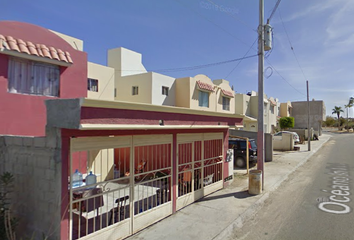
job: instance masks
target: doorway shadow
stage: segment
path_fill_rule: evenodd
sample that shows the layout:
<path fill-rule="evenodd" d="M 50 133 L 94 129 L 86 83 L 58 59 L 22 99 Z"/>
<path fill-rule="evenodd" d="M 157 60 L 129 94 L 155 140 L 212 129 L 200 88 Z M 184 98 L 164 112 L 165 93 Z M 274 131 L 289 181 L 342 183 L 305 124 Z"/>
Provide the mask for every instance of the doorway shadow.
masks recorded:
<path fill-rule="evenodd" d="M 233 192 L 235 193 L 230 193 L 214 196 L 207 196 L 200 199 L 196 202 L 202 202 L 214 200 L 224 198 L 233 197 L 239 199 L 243 199 L 255 196 L 248 193 L 248 190 L 243 190 L 245 191 Z"/>

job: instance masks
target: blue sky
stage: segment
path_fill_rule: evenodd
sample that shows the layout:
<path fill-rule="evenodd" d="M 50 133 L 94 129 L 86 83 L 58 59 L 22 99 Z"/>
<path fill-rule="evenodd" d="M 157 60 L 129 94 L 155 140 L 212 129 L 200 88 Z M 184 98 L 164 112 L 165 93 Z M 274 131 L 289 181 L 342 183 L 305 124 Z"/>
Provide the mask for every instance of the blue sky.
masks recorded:
<path fill-rule="evenodd" d="M 259 0 L 253 0 L 96 0 L 3 0 L 0 9 L 0 19 L 22 21 L 42 26 L 84 40 L 84 49 L 88 54 L 89 61 L 106 65 L 107 49 L 124 47 L 143 54 L 143 63 L 148 70 L 162 73 L 176 78 L 204 74 L 214 80 L 222 78 L 228 80 L 238 94 L 253 90 L 258 91 L 258 61 L 257 56 L 240 61 L 200 69 L 166 72 L 161 70 L 189 67 L 235 59 L 257 54 L 256 31 L 259 21 Z M 278 98 L 281 102 L 306 100 L 306 80 L 309 81 L 310 99 L 324 100 L 328 116 L 335 105 L 344 108 L 350 96 L 354 97 L 353 75 L 350 71 L 354 68 L 353 59 L 354 27 L 352 14 L 354 10 L 354 0 L 304 0 L 290 1 L 282 0 L 270 23 L 274 30 L 273 48 L 265 60 L 264 92 L 270 97 Z M 270 15 L 277 0 L 265 0 L 265 21 Z M 349 116 L 354 116 L 352 108 Z"/>

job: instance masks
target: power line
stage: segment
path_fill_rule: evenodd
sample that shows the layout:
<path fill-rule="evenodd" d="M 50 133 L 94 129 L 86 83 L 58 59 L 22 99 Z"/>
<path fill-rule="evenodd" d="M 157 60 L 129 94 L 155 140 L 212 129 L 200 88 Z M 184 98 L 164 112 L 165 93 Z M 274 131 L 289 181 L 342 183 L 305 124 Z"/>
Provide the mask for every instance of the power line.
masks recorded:
<path fill-rule="evenodd" d="M 201 65 L 194 66 L 188 67 L 173 68 L 167 69 L 162 69 L 154 70 L 154 72 L 175 72 L 182 71 L 193 70 L 203 68 L 211 67 L 220 65 L 234 62 L 241 61 L 245 59 L 246 59 L 258 56 L 258 54 L 253 54 L 255 55 L 245 56 L 241 58 L 240 58 L 229 60 L 213 63 Z"/>
<path fill-rule="evenodd" d="M 285 27 L 285 25 L 282 18 L 280 11 L 279 10 L 279 14 L 282 24 L 283 27 L 287 37 L 289 43 L 293 54 L 295 58 L 302 73 L 305 79 L 306 81 L 307 79 L 307 77 L 306 77 L 302 68 L 295 53 L 294 49 L 291 42 L 287 31 Z"/>
<path fill-rule="evenodd" d="M 149 70 L 149 72 L 171 72 L 186 71 L 193 70 L 210 67 L 221 65 L 244 60 L 245 59 L 246 59 L 258 56 L 258 54 L 254 54 L 254 55 L 245 56 L 241 58 L 234 59 L 218 62 L 200 65 L 193 66 L 187 67 L 172 68 L 162 69 Z M 143 72 L 143 70 L 136 70 L 130 69 L 132 70 L 114 70 L 118 72 L 126 71 L 135 72 L 133 71 L 139 72 Z"/>
<path fill-rule="evenodd" d="M 101 96 L 104 92 L 108 86 L 110 82 L 114 76 L 114 72 L 109 79 L 106 83 L 106 84 L 101 92 L 101 93 L 98 98 L 99 100 Z M 113 80 L 114 82 L 114 79 Z"/>
<path fill-rule="evenodd" d="M 242 61 L 243 60 L 239 61 L 236 65 L 228 74 L 225 78 L 226 79 L 231 75 L 233 71 L 237 68 Z M 253 47 L 256 42 L 257 42 L 258 38 L 259 37 L 257 37 L 250 48 L 248 50 L 244 55 L 243 57 L 245 57 L 248 53 Z"/>
<path fill-rule="evenodd" d="M 282 0 L 278 0 L 274 7 L 270 16 L 267 20 L 268 25 L 270 21 L 277 9 L 281 1 Z"/>
<path fill-rule="evenodd" d="M 305 96 L 307 95 L 301 92 L 287 81 L 274 67 L 269 61 L 270 60 L 266 59 L 267 62 L 278 75 L 290 86 L 295 90 L 301 94 Z"/>

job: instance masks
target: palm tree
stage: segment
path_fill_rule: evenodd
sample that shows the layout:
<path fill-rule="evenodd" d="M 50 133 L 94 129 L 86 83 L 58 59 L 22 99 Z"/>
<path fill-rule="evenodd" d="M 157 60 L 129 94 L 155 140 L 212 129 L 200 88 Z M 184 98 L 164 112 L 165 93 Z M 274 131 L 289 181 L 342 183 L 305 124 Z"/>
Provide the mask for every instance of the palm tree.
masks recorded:
<path fill-rule="evenodd" d="M 350 97 L 348 104 L 349 108 L 349 109 L 354 106 L 354 97 Z"/>
<path fill-rule="evenodd" d="M 350 108 L 353 107 L 354 103 L 354 98 L 352 97 L 350 97 L 349 100 L 348 104 L 344 106 L 346 107 L 344 108 L 347 108 L 347 128 L 348 132 L 349 130 L 348 124 L 349 124 L 348 120 L 348 116 Z"/>
<path fill-rule="evenodd" d="M 332 110 L 332 114 L 337 114 L 338 122 L 338 130 L 340 130 L 340 113 L 343 112 L 342 108 L 337 106 L 335 106 Z"/>

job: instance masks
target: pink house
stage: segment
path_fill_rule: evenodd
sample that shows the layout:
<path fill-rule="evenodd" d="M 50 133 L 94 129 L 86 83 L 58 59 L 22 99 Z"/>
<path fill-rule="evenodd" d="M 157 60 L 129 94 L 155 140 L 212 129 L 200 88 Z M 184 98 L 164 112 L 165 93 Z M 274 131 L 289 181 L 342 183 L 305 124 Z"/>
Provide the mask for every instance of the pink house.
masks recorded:
<path fill-rule="evenodd" d="M 48 99 L 75 98 L 86 97 L 87 93 L 87 53 L 76 50 L 60 37 L 47 29 L 32 24 L 10 21 L 0 21 L 0 111 L 1 115 L 0 122 L 0 134 L 22 135 L 29 136 L 45 136 L 46 113 L 44 101 Z"/>
<path fill-rule="evenodd" d="M 0 108 L 2 115 L 0 127 L 0 152 L 3 158 L 0 164 L 0 171 L 11 171 L 15 177 L 15 187 L 13 213 L 20 218 L 19 230 L 30 235 L 34 232 L 43 233 L 51 239 L 118 239 L 126 237 L 174 213 L 185 206 L 203 197 L 228 185 L 231 174 L 226 155 L 228 144 L 229 128 L 243 123 L 242 119 L 227 113 L 206 111 L 194 109 L 114 101 L 87 99 L 87 60 L 86 53 L 73 49 L 67 42 L 48 30 L 30 24 L 14 22 L 0 22 L 0 99 L 3 103 Z M 82 174 L 85 181 L 78 180 L 76 170 Z M 95 182 L 87 180 L 89 175 L 94 175 Z M 7 135 L 20 135 L 28 137 L 11 136 Z"/>

